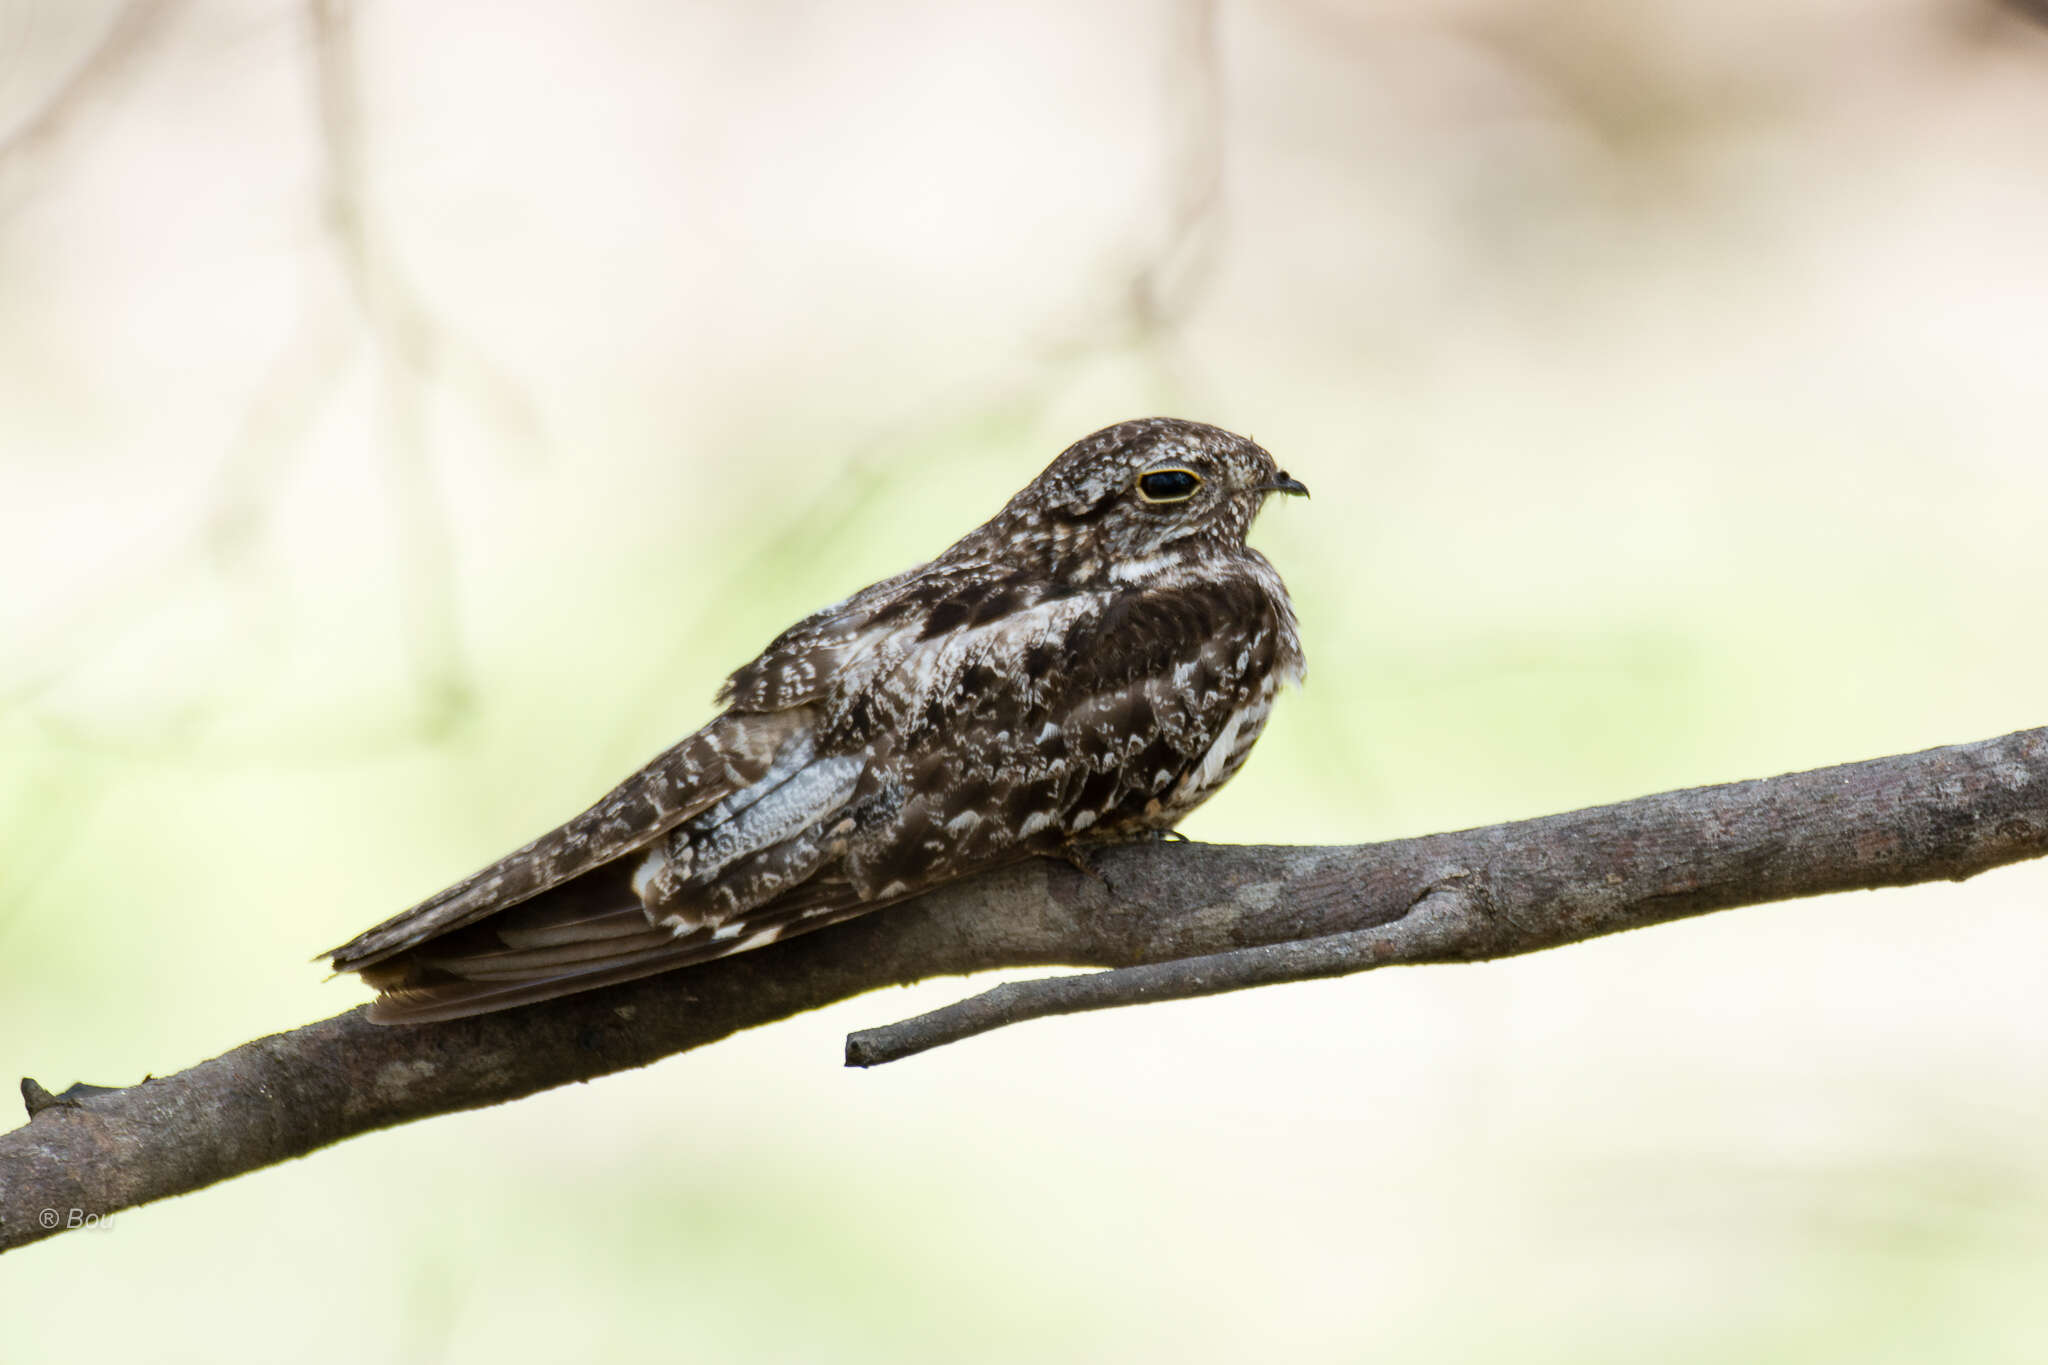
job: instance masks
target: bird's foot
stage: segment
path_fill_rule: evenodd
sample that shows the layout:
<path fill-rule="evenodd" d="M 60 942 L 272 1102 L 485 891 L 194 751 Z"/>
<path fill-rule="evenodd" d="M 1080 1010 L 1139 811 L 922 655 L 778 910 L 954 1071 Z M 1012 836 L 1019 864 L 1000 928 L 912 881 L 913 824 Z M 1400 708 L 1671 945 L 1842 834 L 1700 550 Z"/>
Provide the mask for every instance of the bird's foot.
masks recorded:
<path fill-rule="evenodd" d="M 1102 846 L 1066 843 L 1046 855 L 1064 862 L 1080 873 L 1113 893 L 1113 888 L 1106 877 L 1096 865 L 1093 852 Z"/>

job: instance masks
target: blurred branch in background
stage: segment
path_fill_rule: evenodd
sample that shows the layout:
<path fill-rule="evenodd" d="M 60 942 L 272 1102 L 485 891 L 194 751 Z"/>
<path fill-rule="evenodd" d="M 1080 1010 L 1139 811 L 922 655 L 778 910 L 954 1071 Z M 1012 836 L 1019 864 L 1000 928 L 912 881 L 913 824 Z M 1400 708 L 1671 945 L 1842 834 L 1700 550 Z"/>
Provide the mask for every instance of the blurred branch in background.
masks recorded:
<path fill-rule="evenodd" d="M 183 4 L 183 0 L 129 0 L 115 12 L 98 42 L 32 113 L 0 137 L 0 162 L 13 167 L 25 160 L 50 156 L 58 142 L 75 128 L 84 112 L 94 103 L 112 98 L 138 58 L 154 44 L 165 24 Z"/>
<path fill-rule="evenodd" d="M 433 313 L 394 268 L 373 229 L 353 0 L 308 0 L 317 65 L 317 89 L 325 167 L 324 211 L 345 279 L 378 350 L 383 446 L 403 527 L 402 611 L 422 703 L 419 726 L 426 737 L 444 734 L 468 705 L 470 687 L 461 655 L 450 520 L 436 481 L 428 427 L 429 389 L 444 374 L 469 390 L 485 412 L 531 445 L 538 442 L 539 423 L 516 383 Z"/>
<path fill-rule="evenodd" d="M 317 63 L 317 98 L 324 153 L 323 217 L 334 242 L 342 273 L 377 348 L 383 454 L 401 513 L 401 552 L 406 560 L 398 599 L 405 617 L 404 631 L 422 701 L 420 729 L 428 736 L 445 734 L 466 707 L 470 690 L 461 659 L 449 525 L 434 479 L 426 423 L 427 392 L 445 339 L 428 314 L 383 257 L 370 225 L 360 76 L 352 26 L 353 0 L 307 0 Z"/>
<path fill-rule="evenodd" d="M 0 1138 L 0 1250 L 64 1230 L 53 1209 L 92 1219 L 264 1167 L 373 1129 L 506 1100 L 633 1067 L 883 986 L 978 970 L 1050 964 L 1105 966 L 1108 972 L 1009 985 L 944 1011 L 849 1039 L 848 1062 L 872 1065 L 1022 1019 L 1414 963 L 1464 962 L 1509 956 L 1734 907 L 1834 892 L 1956 879 L 2048 853 L 2048 728 L 1982 742 L 1749 782 L 1684 790 L 1542 819 L 1373 845 L 1317 848 L 1144 843 L 1105 850 L 1094 878 L 1046 858 L 966 881 L 842 927 L 643 982 L 512 1011 L 417 1028 L 371 1026 L 360 1010 L 252 1043 L 187 1071 L 115 1091 L 81 1085 L 59 1097 L 24 1079 L 30 1123 Z"/>
<path fill-rule="evenodd" d="M 182 545 L 148 575 L 116 585 L 78 610 L 41 650 L 38 665 L 0 681 L 0 705 L 29 705 L 108 645 L 211 583 L 255 583 L 265 574 L 258 560 L 277 492 L 347 370 L 360 338 L 370 341 L 376 363 L 379 446 L 400 528 L 398 573 L 392 574 L 417 696 L 403 740 L 442 736 L 463 712 L 470 689 L 459 641 L 451 519 L 436 478 L 429 412 L 437 384 L 464 392 L 513 453 L 546 450 L 543 423 L 517 382 L 432 310 L 395 268 L 375 222 L 352 0 L 304 0 L 317 135 L 320 213 L 331 266 L 360 316 L 360 335 L 338 311 L 344 306 L 333 289 L 318 287 L 275 354 L 231 442 L 206 507 Z M 100 98 L 159 41 L 180 7 L 174 0 L 136 0 L 112 19 L 105 37 L 41 109 L 0 145 L 0 157 L 43 156 L 94 98 Z M 142 745 L 153 752 L 190 748 L 204 736 L 210 719 L 234 699 L 216 695 L 196 698 Z M 131 738 L 114 745 L 46 715 L 37 719 L 81 748 L 137 747 Z M 346 746 L 351 758 L 366 751 L 359 735 Z"/>

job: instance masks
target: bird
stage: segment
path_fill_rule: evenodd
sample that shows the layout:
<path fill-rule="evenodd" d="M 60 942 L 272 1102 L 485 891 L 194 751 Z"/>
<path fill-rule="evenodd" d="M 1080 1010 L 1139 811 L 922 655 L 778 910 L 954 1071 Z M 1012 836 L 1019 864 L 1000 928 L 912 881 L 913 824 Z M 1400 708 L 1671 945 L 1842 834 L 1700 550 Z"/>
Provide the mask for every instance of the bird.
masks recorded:
<path fill-rule="evenodd" d="M 1158 416 L 1111 425 L 1072 444 L 991 518 L 928 562 L 874 584 L 794 624 L 724 682 L 715 718 L 650 761 L 580 815 L 320 957 L 378 990 L 367 1017 L 378 1024 L 423 1024 L 517 1007 L 741 953 L 866 914 L 961 877 L 1038 855 L 1081 861 L 1095 846 L 1163 836 L 1237 772 L 1266 724 L 1277 690 L 1306 676 L 1297 618 L 1281 576 L 1245 537 L 1269 496 L 1309 493 L 1254 441 L 1200 422 Z"/>

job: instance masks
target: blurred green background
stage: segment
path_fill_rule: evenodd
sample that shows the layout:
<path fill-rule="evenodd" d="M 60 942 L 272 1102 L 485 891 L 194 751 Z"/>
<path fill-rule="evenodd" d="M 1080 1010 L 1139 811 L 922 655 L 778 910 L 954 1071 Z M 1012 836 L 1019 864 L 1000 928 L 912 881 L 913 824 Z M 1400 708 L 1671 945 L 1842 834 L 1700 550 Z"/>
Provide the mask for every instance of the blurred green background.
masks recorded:
<path fill-rule="evenodd" d="M 1352 843 L 1985 737 L 2048 720 L 2042 358 L 2048 354 L 2048 32 L 1985 0 L 1299 0 L 1267 4 L 740 4 L 10 0 L 0 14 L 0 1074 L 119 1085 L 354 1005 L 307 957 L 552 825 L 706 716 L 716 683 L 792 618 L 944 548 L 1075 438 L 1111 420 L 1168 411 L 1253 433 L 1317 496 L 1269 511 L 1254 536 L 1295 589 L 1312 663 L 1244 774 L 1187 827 L 1211 840 Z M 153 1360 L 811 1360 L 2038 1361 L 2048 1355 L 2047 866 L 1946 885 L 1741 911 L 1502 964 L 1378 976 L 1029 1025 L 868 1074 L 839 1069 L 840 1036 L 971 990 L 957 980 L 864 999 L 601 1083 L 370 1137 L 9 1256 L 0 1268 L 6 1361 Z"/>

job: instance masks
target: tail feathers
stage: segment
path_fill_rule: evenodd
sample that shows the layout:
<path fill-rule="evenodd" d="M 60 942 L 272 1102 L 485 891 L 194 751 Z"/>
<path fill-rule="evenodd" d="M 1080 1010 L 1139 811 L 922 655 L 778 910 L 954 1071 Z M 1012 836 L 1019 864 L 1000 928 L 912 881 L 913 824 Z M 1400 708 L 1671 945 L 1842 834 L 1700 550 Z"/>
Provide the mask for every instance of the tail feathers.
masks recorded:
<path fill-rule="evenodd" d="M 421 984 L 387 986 L 369 1008 L 368 1020 L 381 1024 L 421 1024 L 487 1013 L 555 998 L 663 972 L 684 962 L 672 942 L 537 978 L 496 982 L 453 978 Z"/>
<path fill-rule="evenodd" d="M 635 903 L 592 919 L 588 938 L 572 938 L 567 928 L 544 932 L 546 942 L 536 943 L 517 931 L 500 931 L 496 937 L 506 946 L 448 958 L 428 947 L 417 956 L 422 966 L 444 970 L 465 979 L 480 981 L 528 981 L 557 970 L 610 962 L 675 942 L 671 932 L 651 925 L 641 907 Z"/>
<path fill-rule="evenodd" d="M 549 906 L 538 924 L 528 923 L 524 907 L 369 967 L 361 975 L 381 992 L 369 1009 L 370 1021 L 387 1024 L 420 1024 L 507 1009 L 639 978 L 752 949 L 856 916 L 876 907 L 856 900 L 842 885 L 834 895 L 789 902 L 718 926 L 703 925 L 678 936 L 665 927 L 651 925 L 638 903 L 577 911 Z"/>
<path fill-rule="evenodd" d="M 496 928 L 498 938 L 510 948 L 535 949 L 636 936 L 648 931 L 650 924 L 644 908 L 637 901 L 600 915 L 584 913 L 521 916 L 516 924 L 510 923 Z"/>

